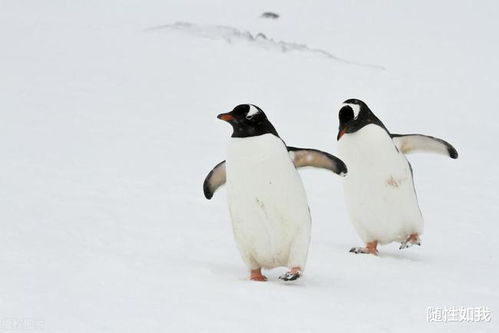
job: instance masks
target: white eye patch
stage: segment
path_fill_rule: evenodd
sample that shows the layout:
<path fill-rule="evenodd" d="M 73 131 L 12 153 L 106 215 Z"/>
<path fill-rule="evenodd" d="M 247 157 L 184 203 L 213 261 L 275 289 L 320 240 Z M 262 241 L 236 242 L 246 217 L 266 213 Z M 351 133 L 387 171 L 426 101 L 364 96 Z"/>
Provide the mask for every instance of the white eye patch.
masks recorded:
<path fill-rule="evenodd" d="M 252 117 L 260 112 L 260 110 L 253 105 L 249 104 L 249 110 L 246 116 L 246 118 L 251 119 Z"/>
<path fill-rule="evenodd" d="M 345 103 L 341 105 L 344 106 L 348 106 L 352 108 L 354 115 L 354 119 L 357 119 L 359 115 L 360 111 L 360 106 L 356 104 L 349 103 Z"/>

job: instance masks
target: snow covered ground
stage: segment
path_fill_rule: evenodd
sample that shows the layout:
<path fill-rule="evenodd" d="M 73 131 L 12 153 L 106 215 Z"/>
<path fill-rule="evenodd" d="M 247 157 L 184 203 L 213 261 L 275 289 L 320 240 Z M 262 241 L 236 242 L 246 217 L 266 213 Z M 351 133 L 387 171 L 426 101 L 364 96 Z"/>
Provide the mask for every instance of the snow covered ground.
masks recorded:
<path fill-rule="evenodd" d="M 497 150 L 499 67 L 499 3 L 495 1 L 277 1 L 71 1 L 1 1 L 0 9 L 0 331 L 30 329 L 48 332 L 361 332 L 497 332 L 499 317 L 499 251 Z M 252 102 L 264 109 L 282 137 L 291 145 L 336 151 L 337 110 L 343 100 L 354 97 L 363 99 L 394 133 L 420 132 L 445 138 L 455 145 L 461 157 L 457 160 L 426 154 L 410 155 L 425 225 L 422 247 L 399 251 L 396 244 L 381 247 L 380 257 L 349 254 L 348 248 L 362 244 L 346 218 L 340 178 L 324 170 L 302 170 L 314 221 L 307 273 L 297 283 L 283 284 L 276 278 L 284 269 L 271 270 L 268 283 L 250 282 L 233 240 L 223 188 L 211 201 L 204 200 L 201 184 L 207 172 L 223 158 L 230 128 L 215 117 L 241 103 Z M 483 307 L 491 309 L 491 322 L 428 322 L 427 307 Z M 276 20 L 260 18 L 262 12 L 271 10 L 282 16 Z"/>

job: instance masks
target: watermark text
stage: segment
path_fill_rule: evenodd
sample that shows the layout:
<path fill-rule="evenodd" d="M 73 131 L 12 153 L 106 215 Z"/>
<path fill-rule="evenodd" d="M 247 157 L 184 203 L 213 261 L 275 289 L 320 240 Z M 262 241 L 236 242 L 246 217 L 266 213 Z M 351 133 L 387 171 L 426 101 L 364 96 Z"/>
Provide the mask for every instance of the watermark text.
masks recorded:
<path fill-rule="evenodd" d="M 462 307 L 451 306 L 449 307 L 427 307 L 427 322 L 440 322 L 444 323 L 453 322 L 468 322 L 472 323 L 485 322 L 491 322 L 491 311 L 488 307 L 484 306 L 474 307 Z"/>

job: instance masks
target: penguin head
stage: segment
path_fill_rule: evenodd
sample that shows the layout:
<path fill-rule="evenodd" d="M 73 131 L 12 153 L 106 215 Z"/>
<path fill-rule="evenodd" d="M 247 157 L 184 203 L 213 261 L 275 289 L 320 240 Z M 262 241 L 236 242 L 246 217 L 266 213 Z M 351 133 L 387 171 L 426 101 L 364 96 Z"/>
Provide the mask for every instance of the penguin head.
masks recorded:
<path fill-rule="evenodd" d="M 218 114 L 217 118 L 228 122 L 233 128 L 233 132 L 232 137 L 240 137 L 238 138 L 257 136 L 270 133 L 278 137 L 278 135 L 275 129 L 268 119 L 264 112 L 257 106 L 252 104 L 242 104 L 237 106 L 231 111 L 227 113 Z"/>
<path fill-rule="evenodd" d="M 365 126 L 369 124 L 375 124 L 380 126 L 386 129 L 379 119 L 375 115 L 363 101 L 356 99 L 347 99 L 343 104 L 339 112 L 339 131 L 337 137 L 338 141 L 344 134 L 349 133 L 353 133 L 359 130 Z"/>

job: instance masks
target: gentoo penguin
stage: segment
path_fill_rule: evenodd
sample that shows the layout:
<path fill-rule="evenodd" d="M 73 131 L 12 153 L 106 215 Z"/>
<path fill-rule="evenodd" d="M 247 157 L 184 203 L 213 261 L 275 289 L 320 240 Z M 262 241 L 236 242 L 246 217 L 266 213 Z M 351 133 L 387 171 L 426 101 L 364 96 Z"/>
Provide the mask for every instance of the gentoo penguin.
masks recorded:
<path fill-rule="evenodd" d="M 393 242 L 401 242 L 400 250 L 416 244 L 420 246 L 420 236 L 423 230 L 423 219 L 419 208 L 413 180 L 412 168 L 404 154 L 419 151 L 428 151 L 446 155 L 454 159 L 458 157 L 456 149 L 444 140 L 419 134 L 391 134 L 365 103 L 357 99 L 348 99 L 342 106 L 339 112 L 338 155 L 349 167 L 349 174 L 344 180 L 344 190 L 347 208 L 351 222 L 367 247 L 353 247 L 349 252 L 378 254 L 377 245 Z"/>
<path fill-rule="evenodd" d="M 232 124 L 233 131 L 228 147 L 226 160 L 216 165 L 207 176 L 203 185 L 205 197 L 210 200 L 217 188 L 226 182 L 229 209 L 236 242 L 243 260 L 249 268 L 251 280 L 264 281 L 268 280 L 261 272 L 262 267 L 268 269 L 281 266 L 288 266 L 290 270 L 279 278 L 288 282 L 300 277 L 305 267 L 310 237 L 311 219 L 306 195 L 302 181 L 296 168 L 310 166 L 328 169 L 342 176 L 346 174 L 347 169 L 344 163 L 334 156 L 318 150 L 287 147 L 261 109 L 253 104 L 237 105 L 231 112 L 219 114 L 218 118 Z"/>

